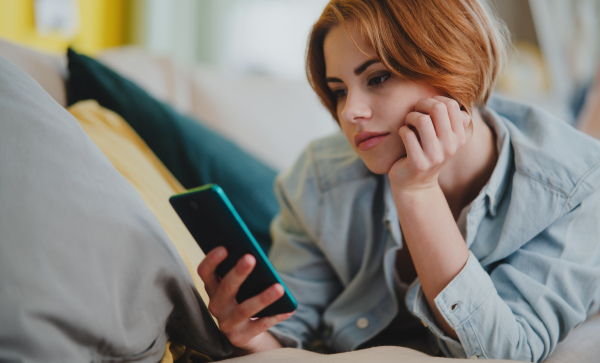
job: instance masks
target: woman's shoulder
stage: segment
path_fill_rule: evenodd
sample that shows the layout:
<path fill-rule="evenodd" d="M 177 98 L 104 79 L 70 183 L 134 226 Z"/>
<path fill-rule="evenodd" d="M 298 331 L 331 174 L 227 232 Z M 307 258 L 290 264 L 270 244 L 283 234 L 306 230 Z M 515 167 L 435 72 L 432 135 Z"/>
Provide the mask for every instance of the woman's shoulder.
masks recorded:
<path fill-rule="evenodd" d="M 488 102 L 487 110 L 491 110 L 498 122 L 504 123 L 509 134 L 514 158 L 514 165 L 517 172 L 531 180 L 538 182 L 570 196 L 576 193 L 590 194 L 600 185 L 600 141 L 593 138 L 577 130 L 565 121 L 559 119 L 540 108 L 496 96 Z"/>
<path fill-rule="evenodd" d="M 319 192 L 324 192 L 332 188 L 341 186 L 348 182 L 357 181 L 364 178 L 373 178 L 375 175 L 370 172 L 366 166 L 350 146 L 344 134 L 340 131 L 313 141 L 307 146 L 289 169 L 281 173 L 278 178 L 282 181 L 289 184 L 301 184 L 312 183 L 318 188 Z"/>

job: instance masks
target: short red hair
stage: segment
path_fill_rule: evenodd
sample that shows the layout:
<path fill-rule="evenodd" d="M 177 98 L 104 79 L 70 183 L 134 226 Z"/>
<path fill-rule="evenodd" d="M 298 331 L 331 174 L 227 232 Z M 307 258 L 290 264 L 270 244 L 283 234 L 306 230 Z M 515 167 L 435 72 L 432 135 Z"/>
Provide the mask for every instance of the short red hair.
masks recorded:
<path fill-rule="evenodd" d="M 336 110 L 337 102 L 326 83 L 326 73 L 323 47 L 324 39 L 332 27 L 341 25 L 347 28 L 347 20 L 354 20 L 366 41 L 371 44 L 382 63 L 394 73 L 404 78 L 432 86 L 454 99 L 470 113 L 472 107 L 486 104 L 506 57 L 507 34 L 506 27 L 491 12 L 481 0 L 332 0 L 325 8 L 320 18 L 314 25 L 310 34 L 307 51 L 306 71 L 309 82 L 323 103 L 339 123 Z"/>

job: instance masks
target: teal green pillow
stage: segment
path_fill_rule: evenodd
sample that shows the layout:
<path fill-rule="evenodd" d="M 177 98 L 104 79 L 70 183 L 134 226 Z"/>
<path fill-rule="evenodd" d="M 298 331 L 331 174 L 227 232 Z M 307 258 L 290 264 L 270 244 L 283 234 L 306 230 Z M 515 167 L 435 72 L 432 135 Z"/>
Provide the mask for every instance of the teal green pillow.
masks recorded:
<path fill-rule="evenodd" d="M 104 107 L 116 112 L 126 120 L 184 187 L 191 188 L 213 182 L 221 186 L 262 247 L 268 252 L 271 241 L 269 230 L 270 222 L 278 211 L 278 205 L 273 189 L 276 171 L 242 150 L 232 142 L 204 126 L 196 120 L 180 114 L 164 103 L 157 100 L 131 81 L 123 77 L 98 61 L 69 49 L 68 54 L 68 68 L 70 75 L 67 81 L 67 98 L 68 106 L 85 99 L 95 99 Z"/>

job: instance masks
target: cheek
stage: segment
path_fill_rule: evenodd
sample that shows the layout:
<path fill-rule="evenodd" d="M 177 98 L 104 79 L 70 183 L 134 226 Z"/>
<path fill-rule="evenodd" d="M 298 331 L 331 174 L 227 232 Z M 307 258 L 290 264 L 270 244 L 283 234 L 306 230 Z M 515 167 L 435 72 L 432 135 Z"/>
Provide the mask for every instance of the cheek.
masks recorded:
<path fill-rule="evenodd" d="M 354 135 L 353 131 L 348 127 L 343 126 L 347 124 L 342 121 L 340 123 L 340 126 L 350 145 L 354 148 L 354 140 L 353 142 Z"/>
<path fill-rule="evenodd" d="M 381 110 L 380 116 L 382 119 L 387 120 L 387 124 L 393 128 L 398 129 L 405 124 L 405 120 L 407 116 L 410 112 L 414 110 L 414 103 L 398 102 L 391 101 L 386 104 L 386 106 L 379 109 Z"/>

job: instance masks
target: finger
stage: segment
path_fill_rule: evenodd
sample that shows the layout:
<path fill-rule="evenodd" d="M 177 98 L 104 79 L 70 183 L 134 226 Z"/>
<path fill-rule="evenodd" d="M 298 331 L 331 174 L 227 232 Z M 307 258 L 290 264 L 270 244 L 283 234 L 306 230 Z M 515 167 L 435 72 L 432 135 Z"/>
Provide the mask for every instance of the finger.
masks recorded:
<path fill-rule="evenodd" d="M 209 297 L 213 295 L 219 284 L 218 277 L 216 274 L 216 270 L 217 266 L 225 260 L 227 256 L 227 250 L 223 247 L 216 247 L 208 253 L 205 257 L 200 263 L 197 269 L 198 274 L 203 281 L 207 292 Z"/>
<path fill-rule="evenodd" d="M 452 132 L 452 128 L 448 109 L 445 103 L 434 97 L 432 98 L 425 98 L 418 101 L 415 106 L 415 111 L 418 112 L 429 115 L 433 123 L 438 138 L 442 140 L 447 139 L 450 132 Z"/>
<path fill-rule="evenodd" d="M 407 115 L 406 121 L 407 126 L 410 126 L 416 130 L 417 135 L 420 140 L 420 144 L 421 148 L 425 154 L 430 156 L 435 155 L 439 148 L 439 141 L 431 118 L 429 115 L 417 112 L 412 112 Z"/>
<path fill-rule="evenodd" d="M 251 273 L 256 263 L 256 259 L 250 254 L 247 254 L 242 257 L 220 282 L 218 291 L 216 291 L 215 298 L 221 301 L 230 301 L 235 299 L 241 285 Z"/>
<path fill-rule="evenodd" d="M 255 316 L 261 311 L 282 297 L 285 292 L 283 286 L 277 283 L 272 285 L 259 294 L 242 302 L 236 312 L 235 320 L 242 321 Z"/>
<path fill-rule="evenodd" d="M 447 110 L 450 120 L 450 124 L 453 132 L 459 137 L 464 134 L 463 112 L 459 104 L 456 100 L 447 97 L 441 96 L 435 96 L 434 99 L 444 104 Z"/>
<path fill-rule="evenodd" d="M 425 156 L 418 139 L 416 133 L 407 126 L 402 126 L 399 131 L 399 134 L 404 143 L 408 160 L 414 165 L 423 165 L 426 161 Z"/>

